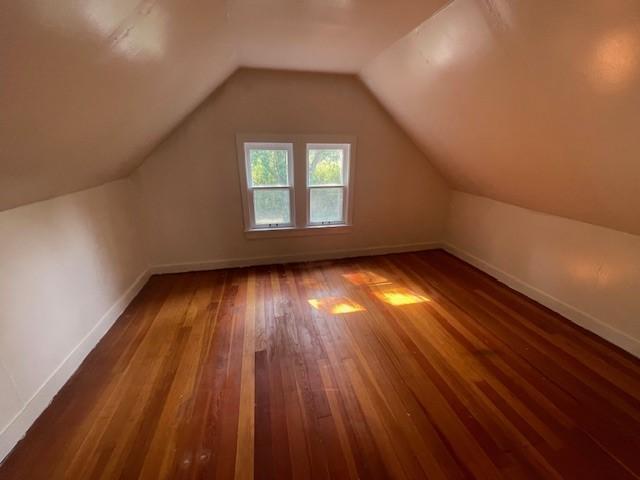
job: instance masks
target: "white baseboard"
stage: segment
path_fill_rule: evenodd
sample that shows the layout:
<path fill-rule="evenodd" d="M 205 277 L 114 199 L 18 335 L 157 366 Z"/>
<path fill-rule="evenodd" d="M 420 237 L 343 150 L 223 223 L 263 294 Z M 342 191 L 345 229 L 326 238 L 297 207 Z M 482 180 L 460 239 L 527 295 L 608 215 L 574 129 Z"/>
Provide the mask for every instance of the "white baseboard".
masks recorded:
<path fill-rule="evenodd" d="M 635 356 L 640 358 L 640 340 L 634 338 L 599 319 L 553 296 L 499 268 L 449 243 L 445 243 L 441 246 L 451 254 L 474 266 L 515 290 L 534 300 L 569 319 L 578 325 L 590 331 L 614 344 Z"/>
<path fill-rule="evenodd" d="M 389 246 L 371 247 L 359 249 L 260 257 L 240 258 L 156 266 L 141 274 L 103 316 L 92 329 L 67 356 L 23 407 L 0 433 L 0 462 L 5 458 L 26 433 L 31 426 L 47 407 L 59 391 L 80 366 L 85 358 L 89 354 L 147 282 L 151 274 L 174 273 L 284 263 L 378 255 L 416 251 L 440 248 L 441 244 L 434 242 Z"/>
<path fill-rule="evenodd" d="M 479 258 L 451 244 L 434 242 L 371 247 L 357 249 L 271 256 L 215 260 L 177 264 L 158 265 L 141 274 L 103 316 L 92 329 L 54 371 L 9 423 L 0 433 L 0 462 L 5 458 L 50 403 L 58 392 L 79 367 L 86 357 L 110 328 L 146 283 L 151 274 L 176 273 L 262 265 L 369 256 L 418 251 L 443 248 L 453 255 L 471 264 L 517 291 L 529 297 L 636 356 L 640 357 L 640 341 L 620 331 L 603 321 L 568 304 Z"/>
<path fill-rule="evenodd" d="M 89 354 L 147 282 L 150 272 L 144 271 L 110 308 L 102 317 L 92 329 L 78 344 L 45 381 L 42 385 L 0 433 L 0 463 L 14 447 L 24 436 L 29 428 L 48 406 L 59 391 L 79 367 L 85 358 Z"/>
<path fill-rule="evenodd" d="M 471 264 L 519 292 L 533 299 L 636 356 L 640 357 L 640 341 L 635 339 L 587 313 L 562 301 L 485 261 L 453 245 L 435 242 L 371 247 L 356 249 L 272 256 L 214 260 L 179 264 L 158 265 L 141 274 L 103 316 L 92 329 L 54 371 L 24 406 L 0 433 L 0 462 L 10 452 L 81 364 L 86 357 L 110 328 L 146 283 L 151 274 L 176 273 L 262 265 L 369 256 L 418 251 L 443 248 L 453 255 Z"/>
<path fill-rule="evenodd" d="M 275 264 L 281 264 L 312 261 L 379 255 L 427 250 L 441 248 L 441 243 L 437 242 L 420 243 L 386 246 L 366 247 L 366 248 L 307 253 L 257 257 L 213 260 L 173 264 L 158 265 L 151 268 L 151 274 L 183 273 L 194 271 L 201 271 Z"/>

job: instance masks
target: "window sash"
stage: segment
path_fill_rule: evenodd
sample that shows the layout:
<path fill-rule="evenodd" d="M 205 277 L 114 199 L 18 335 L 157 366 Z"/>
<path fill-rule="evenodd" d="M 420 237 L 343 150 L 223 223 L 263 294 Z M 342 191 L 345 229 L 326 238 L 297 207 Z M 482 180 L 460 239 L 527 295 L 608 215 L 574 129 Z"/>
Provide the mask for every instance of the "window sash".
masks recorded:
<path fill-rule="evenodd" d="M 245 142 L 244 146 L 245 154 L 245 160 L 246 180 L 248 188 L 261 188 L 284 187 L 293 187 L 294 178 L 293 177 L 293 166 L 294 162 L 293 153 L 293 144 L 287 143 L 267 143 Z M 283 151 L 287 151 L 287 174 L 288 184 L 261 185 L 253 185 L 251 165 L 251 157 L 250 152 L 254 150 L 260 150 Z"/>
<path fill-rule="evenodd" d="M 321 226 L 342 225 L 346 225 L 347 192 L 347 187 L 342 185 L 331 185 L 333 186 L 324 185 L 322 186 L 309 186 L 307 189 L 307 226 Z M 311 196 L 312 190 L 317 190 L 328 189 L 326 188 L 338 189 L 342 189 L 341 220 L 313 222 L 311 218 Z"/>
<path fill-rule="evenodd" d="M 294 166 L 293 143 L 288 143 L 244 142 L 244 149 L 245 183 L 247 191 L 247 201 L 249 213 L 250 230 L 269 230 L 283 228 L 290 228 L 295 227 L 295 211 Z M 287 151 L 288 185 L 262 185 L 254 186 L 252 181 L 251 158 L 250 152 L 253 150 L 274 150 Z M 288 190 L 289 194 L 289 217 L 290 221 L 286 223 L 258 224 L 256 220 L 255 207 L 255 197 L 254 192 L 257 190 L 263 191 L 270 190 Z"/>
<path fill-rule="evenodd" d="M 320 135 L 304 134 L 300 135 L 266 134 L 236 134 L 236 140 L 244 225 L 244 230 L 248 238 L 264 238 L 320 234 L 324 227 L 327 234 L 345 232 L 352 224 L 353 207 L 352 202 L 353 172 L 357 138 L 349 135 Z M 320 182 L 331 180 L 336 183 L 320 185 L 310 185 L 309 149 L 338 149 L 342 151 L 342 176 L 335 175 L 335 166 L 322 166 L 316 179 Z M 288 178 L 283 182 L 284 176 L 274 174 L 282 171 L 282 154 L 277 155 L 278 161 L 273 164 L 271 155 L 267 156 L 270 161 L 259 161 L 254 164 L 261 170 L 267 166 L 266 176 L 258 175 L 256 180 L 265 184 L 273 180 L 290 185 L 252 185 L 251 160 L 263 157 L 252 152 L 257 149 L 287 150 Z M 314 216 L 316 220 L 342 218 L 338 220 L 311 222 L 311 194 L 314 200 Z M 287 223 L 256 224 L 256 220 L 265 222 L 284 219 L 290 219 Z M 335 155 L 321 155 L 318 159 L 335 162 Z M 271 175 L 269 165 L 275 165 L 278 170 Z M 285 192 L 277 190 L 288 190 L 289 196 L 285 198 Z M 323 188 L 336 189 L 324 193 Z M 289 211 L 285 211 L 287 199 Z M 255 236 L 250 232 L 257 232 Z"/>
<path fill-rule="evenodd" d="M 251 224 L 251 229 L 256 230 L 286 228 L 290 228 L 294 226 L 295 217 L 294 212 L 294 201 L 295 199 L 293 186 L 271 186 L 267 187 L 248 187 L 249 204 Z M 289 215 L 290 221 L 287 223 L 258 224 L 256 220 L 255 209 L 255 200 L 254 191 L 259 190 L 263 191 L 270 190 L 288 190 L 289 198 Z"/>
<path fill-rule="evenodd" d="M 348 185 L 350 172 L 349 173 L 350 151 L 350 144 L 336 144 L 308 143 L 306 146 L 306 156 L 305 160 L 306 176 L 306 184 L 308 188 L 313 187 L 313 188 L 330 187 L 344 187 Z M 342 175 L 341 183 L 317 185 L 311 185 L 311 172 L 309 162 L 310 150 L 340 150 L 343 152 L 342 159 L 342 167 L 341 171 Z"/>
<path fill-rule="evenodd" d="M 351 181 L 350 176 L 350 144 L 320 143 L 307 143 L 306 148 L 305 167 L 306 165 L 306 185 L 307 193 L 306 197 L 307 225 L 315 227 L 323 226 L 346 225 L 348 217 L 349 186 Z M 309 158 L 310 150 L 342 150 L 342 183 L 338 184 L 311 185 L 310 177 L 311 173 L 309 162 Z M 342 188 L 342 219 L 338 221 L 313 222 L 311 219 L 311 191 L 314 189 L 325 189 L 328 188 Z"/>

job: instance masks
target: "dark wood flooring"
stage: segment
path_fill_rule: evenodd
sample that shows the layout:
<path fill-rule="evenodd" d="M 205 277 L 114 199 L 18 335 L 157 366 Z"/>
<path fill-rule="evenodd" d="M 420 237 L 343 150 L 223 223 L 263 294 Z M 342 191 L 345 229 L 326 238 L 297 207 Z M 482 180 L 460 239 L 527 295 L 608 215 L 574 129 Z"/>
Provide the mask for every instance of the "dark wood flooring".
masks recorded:
<path fill-rule="evenodd" d="M 153 277 L 0 468 L 0 479 L 164 479 L 292 478 L 517 479 L 631 479 L 640 477 L 640 361 L 634 358 L 440 250 L 421 253 Z"/>

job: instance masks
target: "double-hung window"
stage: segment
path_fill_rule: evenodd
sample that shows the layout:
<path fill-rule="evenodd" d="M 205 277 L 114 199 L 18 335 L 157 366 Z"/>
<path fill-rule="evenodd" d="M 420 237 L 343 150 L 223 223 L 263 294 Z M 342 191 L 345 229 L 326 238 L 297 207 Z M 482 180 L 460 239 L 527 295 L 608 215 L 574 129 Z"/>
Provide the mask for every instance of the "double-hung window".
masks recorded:
<path fill-rule="evenodd" d="M 353 160 L 356 138 L 342 135 L 243 135 L 239 134 L 237 138 L 245 228 L 250 237 L 269 235 L 302 235 L 314 233 L 339 233 L 348 230 L 351 225 L 352 211 Z"/>
<path fill-rule="evenodd" d="M 246 165 L 248 201 L 250 213 L 250 224 L 252 229 L 274 229 L 292 226 L 294 221 L 293 207 L 294 203 L 293 172 L 293 148 L 291 143 L 244 143 Z"/>
<path fill-rule="evenodd" d="M 350 144 L 307 144 L 306 153 L 307 160 L 308 220 L 308 225 L 312 226 L 345 224 L 346 220 L 346 213 L 348 194 L 349 162 Z"/>

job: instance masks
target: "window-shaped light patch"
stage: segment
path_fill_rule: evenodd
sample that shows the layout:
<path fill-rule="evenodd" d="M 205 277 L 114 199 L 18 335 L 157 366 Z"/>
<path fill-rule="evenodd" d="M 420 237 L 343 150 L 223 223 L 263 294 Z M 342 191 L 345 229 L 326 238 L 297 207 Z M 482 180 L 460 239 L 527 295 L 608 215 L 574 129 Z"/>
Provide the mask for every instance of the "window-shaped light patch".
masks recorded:
<path fill-rule="evenodd" d="M 342 277 L 349 281 L 351 283 L 358 286 L 365 285 L 372 285 L 391 284 L 386 278 L 379 275 L 373 272 L 369 271 L 360 271 L 362 272 L 357 272 L 342 274 Z"/>
<path fill-rule="evenodd" d="M 374 292 L 377 298 L 382 301 L 393 306 L 399 306 L 423 303 L 431 300 L 427 297 L 416 293 L 406 288 L 386 288 Z"/>
<path fill-rule="evenodd" d="M 323 297 L 325 298 L 309 299 L 308 302 L 311 306 L 317 310 L 334 315 L 338 315 L 359 312 L 366 311 L 366 309 L 361 305 L 347 297 Z"/>

